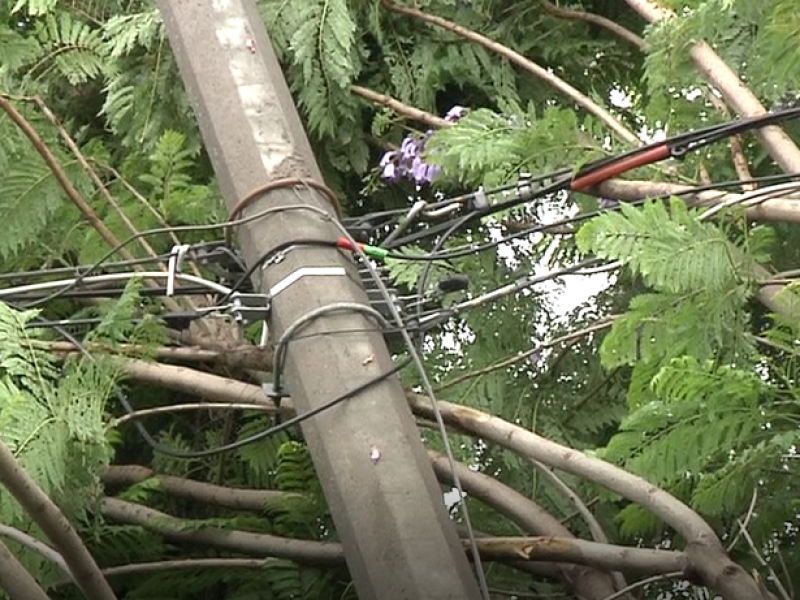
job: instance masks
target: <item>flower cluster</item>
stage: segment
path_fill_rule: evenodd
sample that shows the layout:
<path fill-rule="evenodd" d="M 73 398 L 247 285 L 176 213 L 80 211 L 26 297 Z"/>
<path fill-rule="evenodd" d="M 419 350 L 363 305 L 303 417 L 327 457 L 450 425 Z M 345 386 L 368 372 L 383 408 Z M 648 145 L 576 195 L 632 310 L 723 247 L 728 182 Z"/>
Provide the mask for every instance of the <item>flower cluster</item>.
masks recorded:
<path fill-rule="evenodd" d="M 428 130 L 423 136 L 412 134 L 403 139 L 399 150 L 385 153 L 379 163 L 382 178 L 394 182 L 404 179 L 409 179 L 419 185 L 432 182 L 440 171 L 439 167 L 426 163 L 423 158 L 426 143 L 432 134 L 432 130 Z M 445 117 L 448 122 L 456 122 L 467 110 L 460 106 L 455 106 L 449 110 Z"/>

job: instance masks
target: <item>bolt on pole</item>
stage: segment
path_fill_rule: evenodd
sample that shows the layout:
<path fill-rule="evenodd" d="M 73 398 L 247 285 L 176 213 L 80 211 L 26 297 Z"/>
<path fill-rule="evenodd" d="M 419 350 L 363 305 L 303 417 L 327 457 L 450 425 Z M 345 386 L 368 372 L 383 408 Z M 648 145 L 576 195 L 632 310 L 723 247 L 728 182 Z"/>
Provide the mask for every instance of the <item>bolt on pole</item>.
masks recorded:
<path fill-rule="evenodd" d="M 477 583 L 442 501 L 442 496 L 397 375 L 387 378 L 303 423 L 302 427 L 334 521 L 358 595 L 363 600 L 479 599 Z M 228 206 L 232 209 L 243 198 L 261 186 L 282 178 L 301 177 L 321 182 L 320 172 L 260 15 L 253 0 L 158 0 L 169 40 L 200 125 L 203 138 Z M 240 226 L 238 232 L 247 265 L 259 263 L 276 248 L 286 249 L 281 261 L 262 264 L 254 277 L 254 285 L 266 295 L 273 289 L 269 318 L 270 334 L 274 341 L 313 310 L 339 303 L 369 304 L 352 261 L 333 246 L 314 245 L 314 241 L 334 241 L 340 234 L 335 225 L 312 211 L 288 208 Z M 288 345 L 283 375 L 297 413 L 302 414 L 391 370 L 394 366 L 382 335 L 372 319 L 360 312 L 343 310 L 324 314 L 308 322 Z M 311 186 L 275 188 L 248 205 L 241 216 L 252 215 L 269 208 L 303 205 L 334 213 L 330 200 Z M 286 246 L 299 239 L 303 245 Z"/>

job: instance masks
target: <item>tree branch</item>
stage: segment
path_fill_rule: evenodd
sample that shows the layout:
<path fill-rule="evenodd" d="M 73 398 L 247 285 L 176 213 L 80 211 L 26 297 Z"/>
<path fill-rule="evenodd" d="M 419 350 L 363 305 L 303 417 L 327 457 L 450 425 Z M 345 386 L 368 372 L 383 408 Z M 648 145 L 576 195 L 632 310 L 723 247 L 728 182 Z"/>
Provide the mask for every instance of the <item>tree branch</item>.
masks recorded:
<path fill-rule="evenodd" d="M 435 16 L 415 8 L 397 4 L 390 0 L 381 0 L 381 5 L 387 10 L 412 17 L 452 32 L 470 41 L 478 44 L 506 58 L 545 82 L 555 89 L 568 97 L 585 110 L 600 120 L 621 139 L 634 146 L 641 145 L 641 140 L 617 120 L 611 113 L 578 90 L 551 72 L 511 49 L 480 34 L 441 17 Z"/>
<path fill-rule="evenodd" d="M 743 194 L 715 190 L 693 191 L 693 186 L 663 182 L 636 180 L 610 179 L 598 185 L 590 192 L 595 195 L 626 201 L 633 201 L 664 196 L 675 195 L 685 199 L 690 206 L 713 206 L 725 203 L 735 203 L 741 200 Z M 782 193 L 780 198 L 767 198 L 746 209 L 747 217 L 754 220 L 800 223 L 800 193 Z"/>
<path fill-rule="evenodd" d="M 101 512 L 112 520 L 139 525 L 148 530 L 159 533 L 171 542 L 199 544 L 249 554 L 282 558 L 305 564 L 329 565 L 342 563 L 345 557 L 339 543 L 289 539 L 271 535 L 206 527 L 198 528 L 199 520 L 180 519 L 146 507 L 113 498 L 104 498 L 101 502 Z M 520 560 L 549 562 L 596 563 L 599 568 L 626 569 L 641 573 L 662 573 L 680 568 L 686 560 L 681 552 L 635 549 L 580 540 L 549 537 L 529 538 L 481 538 L 477 539 L 479 549 L 489 560 L 508 561 Z M 469 541 L 461 540 L 465 551 L 469 551 Z"/>
<path fill-rule="evenodd" d="M 0 541 L 0 587 L 6 591 L 10 600 L 50 600 L 43 589 L 4 543 Z"/>
<path fill-rule="evenodd" d="M 749 117 L 763 114 L 767 111 L 754 94 L 706 42 L 700 41 L 692 45 L 690 51 L 691 58 L 702 75 L 720 94 L 726 103 L 742 117 Z M 772 157 L 786 173 L 800 172 L 800 150 L 779 126 L 768 126 L 759 129 L 754 132 Z M 629 5 L 648 21 L 655 23 L 676 16 L 671 10 L 662 7 L 650 0 L 626 0 Z"/>
<path fill-rule="evenodd" d="M 244 510 L 256 512 L 269 512 L 288 500 L 303 497 L 298 494 L 273 490 L 238 489 L 171 476 L 157 474 L 151 469 L 137 465 L 116 465 L 105 468 L 101 474 L 101 480 L 106 487 L 128 486 L 154 478 L 158 483 L 158 489 L 170 495 L 195 501 L 236 510 Z"/>
<path fill-rule="evenodd" d="M 107 582 L 103 577 L 98 566 L 75 530 L 57 506 L 37 485 L 23 469 L 5 443 L 0 440 L 0 481 L 14 497 L 52 542 L 67 564 L 78 586 L 89 600 L 116 600 L 116 596 Z"/>
<path fill-rule="evenodd" d="M 131 221 L 116 199 L 109 191 L 85 157 L 78 146 L 63 126 L 61 122 L 45 103 L 41 97 L 33 96 L 32 101 L 52 124 L 56 128 L 65 144 L 74 155 L 84 171 L 117 214 L 122 222 L 133 236 L 140 232 Z M 138 241 L 150 257 L 157 257 L 156 253 L 144 237 L 139 237 Z"/>
<path fill-rule="evenodd" d="M 275 408 L 278 413 L 291 410 L 282 403 L 280 408 L 276 408 L 273 402 L 258 386 L 180 366 L 146 362 L 140 359 L 119 359 L 118 363 L 125 375 L 137 381 L 221 402 L 253 404 Z"/>
<path fill-rule="evenodd" d="M 195 346 L 162 346 L 155 349 L 148 347 L 126 344 L 122 344 L 117 347 L 99 343 L 90 343 L 85 346 L 90 352 L 102 352 L 135 358 L 155 355 L 157 359 L 188 363 L 209 363 L 236 368 L 248 368 L 272 371 L 272 351 L 266 348 L 243 343 L 234 345 L 226 345 L 225 349 L 211 349 Z M 47 350 L 58 355 L 62 355 L 82 352 L 79 348 L 69 342 L 63 341 L 47 342 Z"/>
<path fill-rule="evenodd" d="M 61 166 L 56 158 L 33 127 L 16 109 L 3 94 L 0 94 L 0 107 L 26 136 L 43 159 L 60 185 L 88 222 L 111 247 L 117 247 L 121 244 L 116 237 L 106 226 L 81 195 L 64 172 Z M 133 256 L 126 248 L 122 247 L 117 251 L 125 260 L 134 260 Z"/>
<path fill-rule="evenodd" d="M 398 114 L 413 120 L 418 121 L 432 128 L 446 128 L 450 127 L 454 124 L 437 116 L 412 106 L 406 104 L 387 95 L 382 94 L 361 86 L 353 85 L 351 88 L 352 93 L 369 101 L 386 107 Z"/>
<path fill-rule="evenodd" d="M 587 22 L 605 29 L 630 43 L 638 48 L 644 47 L 644 39 L 628 29 L 605 17 L 593 13 L 563 8 L 555 5 L 547 0 L 540 0 L 543 6 L 547 12 L 559 18 Z"/>
<path fill-rule="evenodd" d="M 551 536 L 567 538 L 574 538 L 573 534 L 555 518 L 537 504 L 512 488 L 506 486 L 490 476 L 472 470 L 461 463 L 457 463 L 458 476 L 464 491 L 492 508 L 509 519 L 525 533 L 541 536 Z M 612 580 L 608 573 L 579 565 L 559 564 L 555 565 L 559 576 L 577 597 L 601 600 L 615 591 Z M 452 484 L 453 478 L 447 458 L 429 450 L 434 471 L 440 482 Z"/>
<path fill-rule="evenodd" d="M 43 542 L 20 530 L 6 525 L 0 525 L 0 536 L 6 537 L 39 554 L 60 568 L 66 574 L 71 578 L 71 574 L 69 568 L 61 555 Z"/>
<path fill-rule="evenodd" d="M 754 581 L 742 567 L 730 560 L 715 532 L 700 516 L 672 495 L 641 478 L 611 464 L 588 456 L 578 451 L 553 442 L 492 415 L 467 407 L 439 401 L 439 409 L 443 419 L 449 425 L 510 450 L 522 456 L 574 474 L 605 487 L 639 504 L 654 513 L 687 540 L 688 569 L 703 579 L 704 583 L 730 600 L 753 600 L 761 597 L 759 589 Z M 435 417 L 429 400 L 423 396 L 407 394 L 414 414 L 429 419 Z"/>

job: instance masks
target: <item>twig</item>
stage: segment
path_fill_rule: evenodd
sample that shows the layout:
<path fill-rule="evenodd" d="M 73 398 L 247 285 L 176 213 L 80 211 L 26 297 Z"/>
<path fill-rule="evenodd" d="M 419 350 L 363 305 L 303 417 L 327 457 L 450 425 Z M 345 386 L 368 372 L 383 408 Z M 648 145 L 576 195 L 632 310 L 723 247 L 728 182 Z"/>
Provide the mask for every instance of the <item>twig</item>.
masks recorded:
<path fill-rule="evenodd" d="M 107 577 L 115 577 L 140 573 L 150 573 L 186 569 L 194 569 L 203 570 L 212 568 L 231 569 L 251 568 L 260 569 L 274 561 L 274 559 L 248 558 L 192 558 L 127 564 L 103 569 L 103 574 Z M 54 587 L 61 587 L 71 582 L 65 579 L 53 583 Z"/>
<path fill-rule="evenodd" d="M 0 481 L 8 490 L 47 536 L 64 559 L 78 586 L 89 600 L 117 600 L 113 591 L 105 579 L 96 563 L 76 531 L 57 506 L 38 486 L 23 469 L 5 443 L 0 440 Z"/>
<path fill-rule="evenodd" d="M 758 488 L 754 487 L 750 503 L 743 522 L 743 528 L 746 529 L 753 514 L 757 500 L 758 494 Z M 732 540 L 725 550 L 730 553 L 741 535 L 742 527 L 740 527 L 736 532 Z"/>
<path fill-rule="evenodd" d="M 130 220 L 117 201 L 100 179 L 97 173 L 89 163 L 74 140 L 65 129 L 60 121 L 39 96 L 34 96 L 33 101 L 56 129 L 67 146 L 75 156 L 78 162 L 100 192 L 115 211 L 132 235 L 140 234 L 138 230 Z M 151 257 L 157 257 L 156 253 L 143 237 L 137 240 Z"/>
<path fill-rule="evenodd" d="M 115 179 L 129 191 L 134 198 L 138 201 L 153 215 L 160 227 L 166 231 L 174 245 L 179 245 L 182 243 L 163 217 L 138 190 L 123 177 L 116 169 L 109 165 L 101 163 L 97 163 L 103 168 L 113 175 Z M 191 269 L 196 276 L 201 276 L 201 272 L 193 260 L 190 264 Z"/>
<path fill-rule="evenodd" d="M 10 526 L 0 524 L 0 536 L 6 537 L 15 541 L 27 548 L 41 555 L 51 562 L 58 566 L 63 572 L 71 578 L 71 574 L 66 562 L 60 554 L 41 541 L 20 530 Z"/>
<path fill-rule="evenodd" d="M 568 9 L 557 6 L 546 0 L 540 0 L 546 11 L 555 16 L 563 19 L 584 21 L 606 29 L 621 38 L 641 49 L 644 45 L 644 39 L 628 29 L 605 17 L 590 12 Z"/>
<path fill-rule="evenodd" d="M 532 460 L 531 462 L 542 475 L 547 479 L 563 494 L 570 500 L 588 526 L 593 539 L 597 542 L 604 543 L 608 543 L 608 538 L 601 526 L 591 511 L 574 490 L 550 468 L 538 461 Z M 614 572 L 612 573 L 618 590 L 627 587 L 627 583 L 620 572 Z"/>
<path fill-rule="evenodd" d="M 10 600 L 49 600 L 47 594 L 4 543 L 0 541 L 0 587 L 7 593 Z"/>
<path fill-rule="evenodd" d="M 513 365 L 533 355 L 553 347 L 562 343 L 573 343 L 581 337 L 606 328 L 612 324 L 613 318 L 609 320 L 594 324 L 581 330 L 560 337 L 536 346 L 514 356 L 492 364 L 488 366 L 457 377 L 444 383 L 436 388 L 437 392 L 451 387 L 470 379 L 484 375 Z"/>
<path fill-rule="evenodd" d="M 737 520 L 740 530 L 747 542 L 754 556 L 763 568 L 767 569 L 776 587 L 784 600 L 793 600 L 772 567 L 763 557 L 759 551 L 743 522 L 739 518 Z"/>
<path fill-rule="evenodd" d="M 382 105 L 407 118 L 421 122 L 433 128 L 446 128 L 451 127 L 453 123 L 427 112 L 399 101 L 391 97 L 354 84 L 350 89 L 354 94 L 372 102 Z"/>
<path fill-rule="evenodd" d="M 169 405 L 137 410 L 112 420 L 107 426 L 107 428 L 115 428 L 129 421 L 148 417 L 153 415 L 177 412 L 213 409 L 238 410 L 252 410 L 273 413 L 277 410 L 275 407 L 262 404 L 244 403 L 207 403 L 199 402 L 197 403 L 190 403 Z"/>
<path fill-rule="evenodd" d="M 31 125 L 1 93 L 0 95 L 0 106 L 17 126 L 26 136 L 43 159 L 61 186 L 89 223 L 111 247 L 118 248 L 117 252 L 126 260 L 134 260 L 134 256 L 124 247 L 119 248 L 120 242 L 113 233 L 109 230 L 71 182 L 53 154 L 46 145 L 43 140 Z"/>
<path fill-rule="evenodd" d="M 410 16 L 452 32 L 468 40 L 481 45 L 490 50 L 504 57 L 546 82 L 555 89 L 568 97 L 588 112 L 596 117 L 602 122 L 621 139 L 634 146 L 641 146 L 641 141 L 636 135 L 621 124 L 611 113 L 578 90 L 551 72 L 511 49 L 476 32 L 441 17 L 433 15 L 412 7 L 397 4 L 390 0 L 381 0 L 381 5 L 390 11 Z"/>
<path fill-rule="evenodd" d="M 616 600 L 623 597 L 626 594 L 641 587 L 664 580 L 671 579 L 682 578 L 684 575 L 683 571 L 676 571 L 646 578 L 629 585 L 626 587 L 605 598 L 604 600 Z"/>

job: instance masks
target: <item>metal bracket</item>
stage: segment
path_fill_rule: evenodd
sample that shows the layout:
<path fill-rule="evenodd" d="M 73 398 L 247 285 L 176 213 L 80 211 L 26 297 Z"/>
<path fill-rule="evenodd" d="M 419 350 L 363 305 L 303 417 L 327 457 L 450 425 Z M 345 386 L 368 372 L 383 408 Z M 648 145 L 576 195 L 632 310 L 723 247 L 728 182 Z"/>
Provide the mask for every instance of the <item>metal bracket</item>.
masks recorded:
<path fill-rule="evenodd" d="M 276 402 L 276 404 L 280 404 L 281 399 L 290 395 L 283 385 L 280 391 L 276 391 L 272 382 L 264 382 L 262 385 L 262 389 L 266 396 Z"/>
<path fill-rule="evenodd" d="M 248 324 L 253 322 L 266 320 L 269 316 L 271 308 L 271 302 L 269 297 L 264 294 L 255 294 L 235 292 L 230 296 L 232 304 L 230 311 L 237 323 L 244 324 Z"/>

